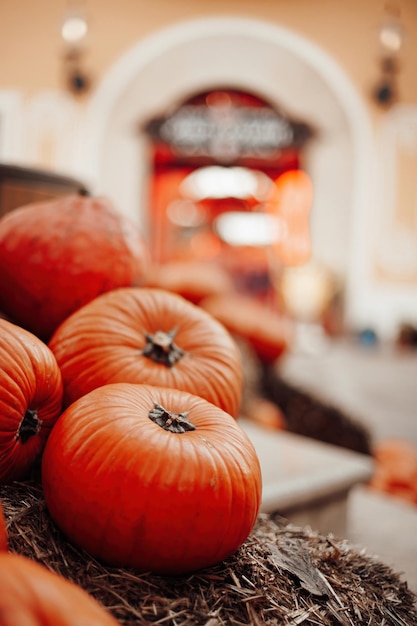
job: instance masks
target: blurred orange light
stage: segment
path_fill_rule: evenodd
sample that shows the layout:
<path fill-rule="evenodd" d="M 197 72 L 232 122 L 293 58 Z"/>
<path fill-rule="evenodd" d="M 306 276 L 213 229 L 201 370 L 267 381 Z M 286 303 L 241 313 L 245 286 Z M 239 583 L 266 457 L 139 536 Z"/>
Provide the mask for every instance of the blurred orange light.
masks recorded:
<path fill-rule="evenodd" d="M 191 239 L 189 243 L 193 258 L 201 260 L 208 260 L 217 257 L 221 251 L 221 243 L 217 236 L 212 233 L 206 231 L 195 234 Z"/>
<path fill-rule="evenodd" d="M 311 256 L 311 240 L 309 222 L 309 218 L 313 200 L 313 185 L 310 177 L 304 172 L 300 170 L 291 170 L 280 175 L 276 180 L 266 206 L 267 211 L 280 218 L 283 228 L 283 236 L 272 248 L 285 266 L 295 266 L 302 265 L 308 262 Z"/>

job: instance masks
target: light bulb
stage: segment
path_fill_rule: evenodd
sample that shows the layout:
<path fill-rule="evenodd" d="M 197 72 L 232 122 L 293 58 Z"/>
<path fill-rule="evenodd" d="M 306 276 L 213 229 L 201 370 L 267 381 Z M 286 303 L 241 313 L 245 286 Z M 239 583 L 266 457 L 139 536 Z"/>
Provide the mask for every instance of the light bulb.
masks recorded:
<path fill-rule="evenodd" d="M 87 23 L 84 17 L 80 16 L 71 16 L 66 18 L 62 26 L 61 33 L 63 39 L 68 42 L 71 43 L 79 42 L 86 36 L 88 29 Z"/>
<path fill-rule="evenodd" d="M 398 24 L 392 22 L 386 24 L 382 26 L 380 30 L 379 35 L 380 42 L 383 47 L 391 52 L 398 52 L 402 46 L 403 40 L 403 32 L 401 26 Z"/>

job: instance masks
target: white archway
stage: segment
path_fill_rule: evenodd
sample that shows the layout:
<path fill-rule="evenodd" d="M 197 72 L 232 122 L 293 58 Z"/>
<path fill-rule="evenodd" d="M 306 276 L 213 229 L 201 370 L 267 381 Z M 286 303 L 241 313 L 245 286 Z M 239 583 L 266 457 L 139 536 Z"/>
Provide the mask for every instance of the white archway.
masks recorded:
<path fill-rule="evenodd" d="M 232 17 L 191 20 L 168 27 L 138 42 L 112 66 L 93 95 L 87 111 L 78 161 L 80 175 L 89 182 L 95 192 L 108 195 L 125 212 L 146 225 L 147 159 L 147 143 L 139 127 L 151 117 L 164 112 L 198 91 L 221 85 L 255 92 L 292 114 L 311 123 L 318 128 L 320 134 L 308 153 L 308 168 L 315 185 L 315 202 L 311 221 L 313 248 L 318 257 L 346 278 L 348 292 L 348 305 L 356 299 L 349 294 L 361 274 L 361 258 L 350 253 L 353 246 L 360 251 L 365 243 L 361 217 L 367 214 L 371 200 L 370 183 L 373 148 L 372 130 L 364 103 L 346 74 L 333 58 L 307 39 L 289 30 L 263 21 Z"/>

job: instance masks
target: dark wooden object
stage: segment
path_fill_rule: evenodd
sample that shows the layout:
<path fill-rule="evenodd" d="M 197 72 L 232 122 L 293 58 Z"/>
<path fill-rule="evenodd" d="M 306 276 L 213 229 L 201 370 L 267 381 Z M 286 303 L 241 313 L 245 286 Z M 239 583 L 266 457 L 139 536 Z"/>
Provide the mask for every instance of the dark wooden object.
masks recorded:
<path fill-rule="evenodd" d="M 82 182 L 74 178 L 68 177 L 53 172 L 7 164 L 0 164 L 0 217 L 13 210 L 22 206 L 36 202 L 40 202 L 49 200 L 59 196 L 73 194 L 81 194 L 88 195 L 88 189 Z"/>

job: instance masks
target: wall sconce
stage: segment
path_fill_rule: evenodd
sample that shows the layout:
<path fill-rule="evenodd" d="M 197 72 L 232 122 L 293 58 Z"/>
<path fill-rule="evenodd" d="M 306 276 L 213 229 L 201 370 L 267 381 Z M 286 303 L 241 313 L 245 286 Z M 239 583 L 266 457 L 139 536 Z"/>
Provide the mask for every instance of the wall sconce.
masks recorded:
<path fill-rule="evenodd" d="M 399 19 L 399 10 L 390 5 L 386 5 L 386 10 L 388 14 L 378 31 L 378 36 L 380 48 L 380 57 L 379 61 L 380 73 L 380 77 L 375 86 L 373 92 L 373 97 L 377 104 L 383 107 L 390 107 L 398 97 L 397 88 L 397 79 L 400 69 L 399 54 L 404 42 L 404 30 Z"/>
<path fill-rule="evenodd" d="M 61 29 L 61 37 L 64 43 L 65 48 L 64 53 L 64 76 L 66 88 L 72 93 L 76 95 L 81 95 L 88 91 L 91 85 L 91 79 L 88 73 L 84 68 L 85 44 L 89 30 L 89 25 L 85 11 L 79 7 L 72 6 L 68 9 L 62 22 Z"/>

